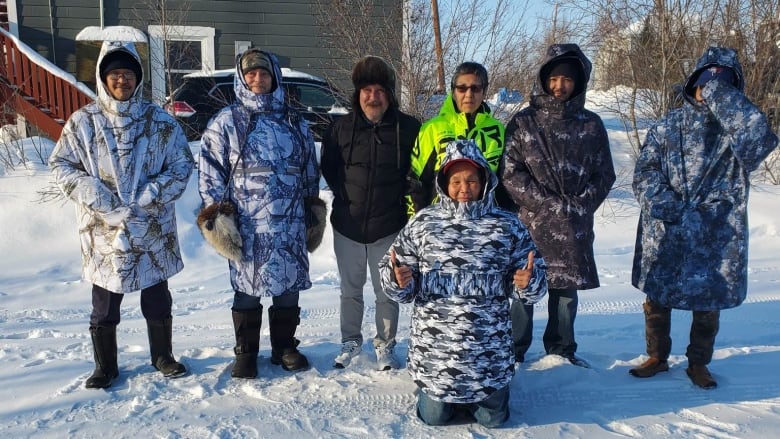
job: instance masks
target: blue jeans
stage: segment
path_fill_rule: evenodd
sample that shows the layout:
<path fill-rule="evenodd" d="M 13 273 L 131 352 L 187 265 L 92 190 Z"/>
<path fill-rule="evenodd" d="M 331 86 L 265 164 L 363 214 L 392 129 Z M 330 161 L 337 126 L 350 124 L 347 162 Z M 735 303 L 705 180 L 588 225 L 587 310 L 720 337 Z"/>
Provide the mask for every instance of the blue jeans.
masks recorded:
<path fill-rule="evenodd" d="M 574 322 L 577 314 L 578 300 L 577 290 L 561 289 L 548 289 L 548 321 L 543 337 L 543 342 L 546 353 L 566 356 L 573 355 L 577 349 L 574 333 Z M 512 333 L 515 355 L 518 361 L 522 361 L 531 344 L 533 324 L 533 305 L 526 305 L 522 301 L 514 300 L 511 306 Z"/>
<path fill-rule="evenodd" d="M 464 404 L 440 402 L 432 399 L 421 390 L 418 392 L 417 415 L 424 423 L 435 426 L 447 424 L 454 417 L 456 409 L 461 407 L 469 412 L 480 425 L 490 428 L 497 427 L 504 423 L 509 417 L 509 385 L 495 392 L 488 398 L 480 402 Z"/>

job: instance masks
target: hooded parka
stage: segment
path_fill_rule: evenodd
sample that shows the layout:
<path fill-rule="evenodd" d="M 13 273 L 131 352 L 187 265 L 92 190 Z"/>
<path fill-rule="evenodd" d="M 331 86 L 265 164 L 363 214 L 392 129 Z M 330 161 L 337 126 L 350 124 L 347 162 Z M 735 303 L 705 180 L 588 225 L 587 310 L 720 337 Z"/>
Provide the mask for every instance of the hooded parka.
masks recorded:
<path fill-rule="evenodd" d="M 236 206 L 243 256 L 240 261 L 229 260 L 231 283 L 234 290 L 253 296 L 277 296 L 310 288 L 308 252 L 306 246 L 306 228 L 304 216 L 304 198 L 319 196 L 319 174 L 313 137 L 304 118 L 285 104 L 283 87 L 279 86 L 282 76 L 280 67 L 275 55 L 263 51 L 271 65 L 275 88 L 268 94 L 254 94 L 246 85 L 240 63 L 241 55 L 237 56 L 234 84 L 236 102 L 220 110 L 209 123 L 202 137 L 199 165 L 199 191 L 205 205 L 228 199 Z"/>
<path fill-rule="evenodd" d="M 49 161 L 57 185 L 65 195 L 76 203 L 82 255 L 84 279 L 111 292 L 126 293 L 149 287 L 168 279 L 183 269 L 177 235 L 174 202 L 184 192 L 193 167 L 193 159 L 182 129 L 170 115 L 157 105 L 142 98 L 143 78 L 138 76 L 136 90 L 128 101 L 118 101 L 112 97 L 99 75 L 102 60 L 110 53 L 123 51 L 141 66 L 140 59 L 132 42 L 103 42 L 96 66 L 97 99 L 74 113 L 66 123 Z"/>
<path fill-rule="evenodd" d="M 437 171 L 436 188 L 441 201 L 418 212 L 401 231 L 392 246 L 399 264 L 412 268 L 413 280 L 406 288 L 399 288 L 387 254 L 380 263 L 381 282 L 385 292 L 392 299 L 402 303 L 414 303 L 410 336 L 408 368 L 416 384 L 432 399 L 450 403 L 469 403 L 482 401 L 496 391 L 509 385 L 514 373 L 514 357 L 511 337 L 510 298 L 541 297 L 547 292 L 544 261 L 540 253 L 536 255 L 532 277 L 527 288 L 518 290 L 513 283 L 514 272 L 527 264 L 529 252 L 537 252 L 528 232 L 515 215 L 495 206 L 493 194 L 498 180 L 473 141 L 453 141 L 446 149 L 442 166 L 452 160 L 467 158 L 477 163 L 486 178 L 481 200 L 469 202 L 457 202 L 448 196 L 446 177 Z"/>
<path fill-rule="evenodd" d="M 599 282 L 593 248 L 595 236 L 593 230 L 595 212 L 607 196 L 616 178 L 613 166 L 606 130 L 599 116 L 584 108 L 586 87 L 591 74 L 591 64 L 576 44 L 557 44 L 550 46 L 533 89 L 529 106 L 514 115 L 507 128 L 507 145 L 500 172 L 501 184 L 517 209 L 520 219 L 529 229 L 534 241 L 544 255 L 548 268 L 548 280 L 550 288 L 583 290 L 599 287 Z M 560 101 L 546 91 L 541 73 L 549 65 L 564 59 L 575 60 L 582 68 L 582 80 L 577 82 L 570 100 Z"/>
<path fill-rule="evenodd" d="M 733 49 L 711 47 L 700 59 L 695 70 L 686 81 L 684 106 L 672 111 L 659 123 L 649 130 L 635 167 L 633 188 L 641 208 L 634 259 L 632 283 L 654 301 L 671 308 L 698 311 L 711 311 L 736 307 L 744 301 L 747 291 L 748 233 L 747 206 L 751 174 L 775 148 L 779 139 L 770 129 L 765 115 L 743 94 L 744 82 L 741 66 Z M 735 74 L 736 85 L 712 80 L 701 91 L 707 105 L 696 103 L 693 84 L 704 70 L 714 65 L 732 68 Z"/>

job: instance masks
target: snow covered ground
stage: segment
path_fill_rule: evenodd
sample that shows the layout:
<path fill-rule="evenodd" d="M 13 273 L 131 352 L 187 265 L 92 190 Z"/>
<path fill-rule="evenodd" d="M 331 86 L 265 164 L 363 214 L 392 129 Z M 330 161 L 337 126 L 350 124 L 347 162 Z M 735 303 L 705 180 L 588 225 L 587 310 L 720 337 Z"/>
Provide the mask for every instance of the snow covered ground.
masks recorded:
<path fill-rule="evenodd" d="M 199 202 L 194 177 L 177 207 L 185 270 L 170 280 L 174 302 L 174 353 L 191 371 L 175 381 L 162 378 L 149 363 L 146 329 L 136 293 L 125 297 L 118 334 L 120 377 L 109 390 L 87 390 L 83 383 L 94 368 L 89 337 L 90 285 L 80 280 L 80 263 L 74 209 L 70 203 L 37 203 L 38 193 L 51 179 L 44 165 L 0 172 L 0 437 L 104 438 L 109 437 L 210 438 L 307 438 L 312 437 L 429 438 L 608 438 L 762 438 L 777 437 L 780 427 L 780 381 L 777 372 L 780 361 L 780 217 L 780 187 L 754 187 L 750 202 L 750 287 L 747 301 L 736 309 L 724 311 L 711 369 L 720 386 L 712 391 L 693 387 L 684 372 L 691 313 L 674 311 L 672 327 L 673 347 L 670 372 L 642 380 L 629 376 L 628 369 L 644 360 L 643 295 L 629 284 L 637 215 L 628 179 L 631 171 L 630 153 L 620 124 L 602 112 L 610 133 L 619 179 L 597 222 L 596 255 L 603 287 L 581 293 L 576 329 L 580 355 L 593 366 L 587 370 L 544 355 L 540 340 L 546 318 L 546 304 L 538 304 L 530 360 L 521 365 L 512 384 L 509 421 L 501 428 L 490 430 L 465 420 L 454 426 L 428 427 L 414 417 L 415 387 L 405 369 L 386 372 L 374 371 L 374 355 L 367 341 L 362 355 L 347 370 L 332 369 L 332 360 L 339 350 L 339 289 L 330 230 L 312 259 L 313 288 L 301 294 L 303 314 L 297 337 L 313 368 L 294 375 L 271 365 L 267 325 L 263 329 L 259 377 L 255 381 L 230 378 L 234 342 L 229 308 L 232 298 L 225 261 L 205 245 L 193 221 Z M 409 305 L 401 305 L 399 353 L 405 364 L 410 314 Z M 367 283 L 364 337 L 369 341 L 373 333 L 373 295 Z"/>

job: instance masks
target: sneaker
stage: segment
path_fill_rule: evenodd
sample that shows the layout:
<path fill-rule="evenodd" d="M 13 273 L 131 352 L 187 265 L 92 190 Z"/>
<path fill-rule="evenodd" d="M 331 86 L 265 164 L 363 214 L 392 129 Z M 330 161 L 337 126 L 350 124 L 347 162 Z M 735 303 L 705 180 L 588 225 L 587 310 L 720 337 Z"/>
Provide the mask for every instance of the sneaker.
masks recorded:
<path fill-rule="evenodd" d="M 669 370 L 668 362 L 651 356 L 650 358 L 638 366 L 629 370 L 629 374 L 635 377 L 642 378 L 648 378 L 653 376 L 660 372 L 664 372 Z"/>
<path fill-rule="evenodd" d="M 712 389 L 718 386 L 716 381 L 715 381 L 707 367 L 704 365 L 689 365 L 686 371 L 687 375 L 695 385 L 701 388 L 706 389 Z"/>
<path fill-rule="evenodd" d="M 377 370 L 384 371 L 392 369 L 400 369 L 400 364 L 394 354 L 395 342 L 388 344 L 380 344 L 375 347 L 377 362 Z"/>
<path fill-rule="evenodd" d="M 350 340 L 342 343 L 341 353 L 335 358 L 333 367 L 335 368 L 342 369 L 349 365 L 352 359 L 357 356 L 362 352 L 362 348 L 358 342 L 353 340 Z"/>

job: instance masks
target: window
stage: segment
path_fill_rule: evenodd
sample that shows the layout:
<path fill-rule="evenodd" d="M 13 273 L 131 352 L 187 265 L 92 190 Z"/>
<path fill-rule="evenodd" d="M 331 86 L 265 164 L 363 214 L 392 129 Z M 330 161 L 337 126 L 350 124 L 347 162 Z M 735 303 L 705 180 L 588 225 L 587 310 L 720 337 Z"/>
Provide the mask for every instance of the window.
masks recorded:
<path fill-rule="evenodd" d="M 150 41 L 150 57 L 152 88 L 152 97 L 155 102 L 162 105 L 166 100 L 168 93 L 176 87 L 180 81 L 181 76 L 187 73 L 202 71 L 213 71 L 215 66 L 214 53 L 214 41 L 215 31 L 213 27 L 190 26 L 167 26 L 149 25 L 148 30 Z M 172 84 L 167 83 L 166 67 L 174 80 Z M 168 47 L 168 58 L 166 61 L 164 47 Z"/>

